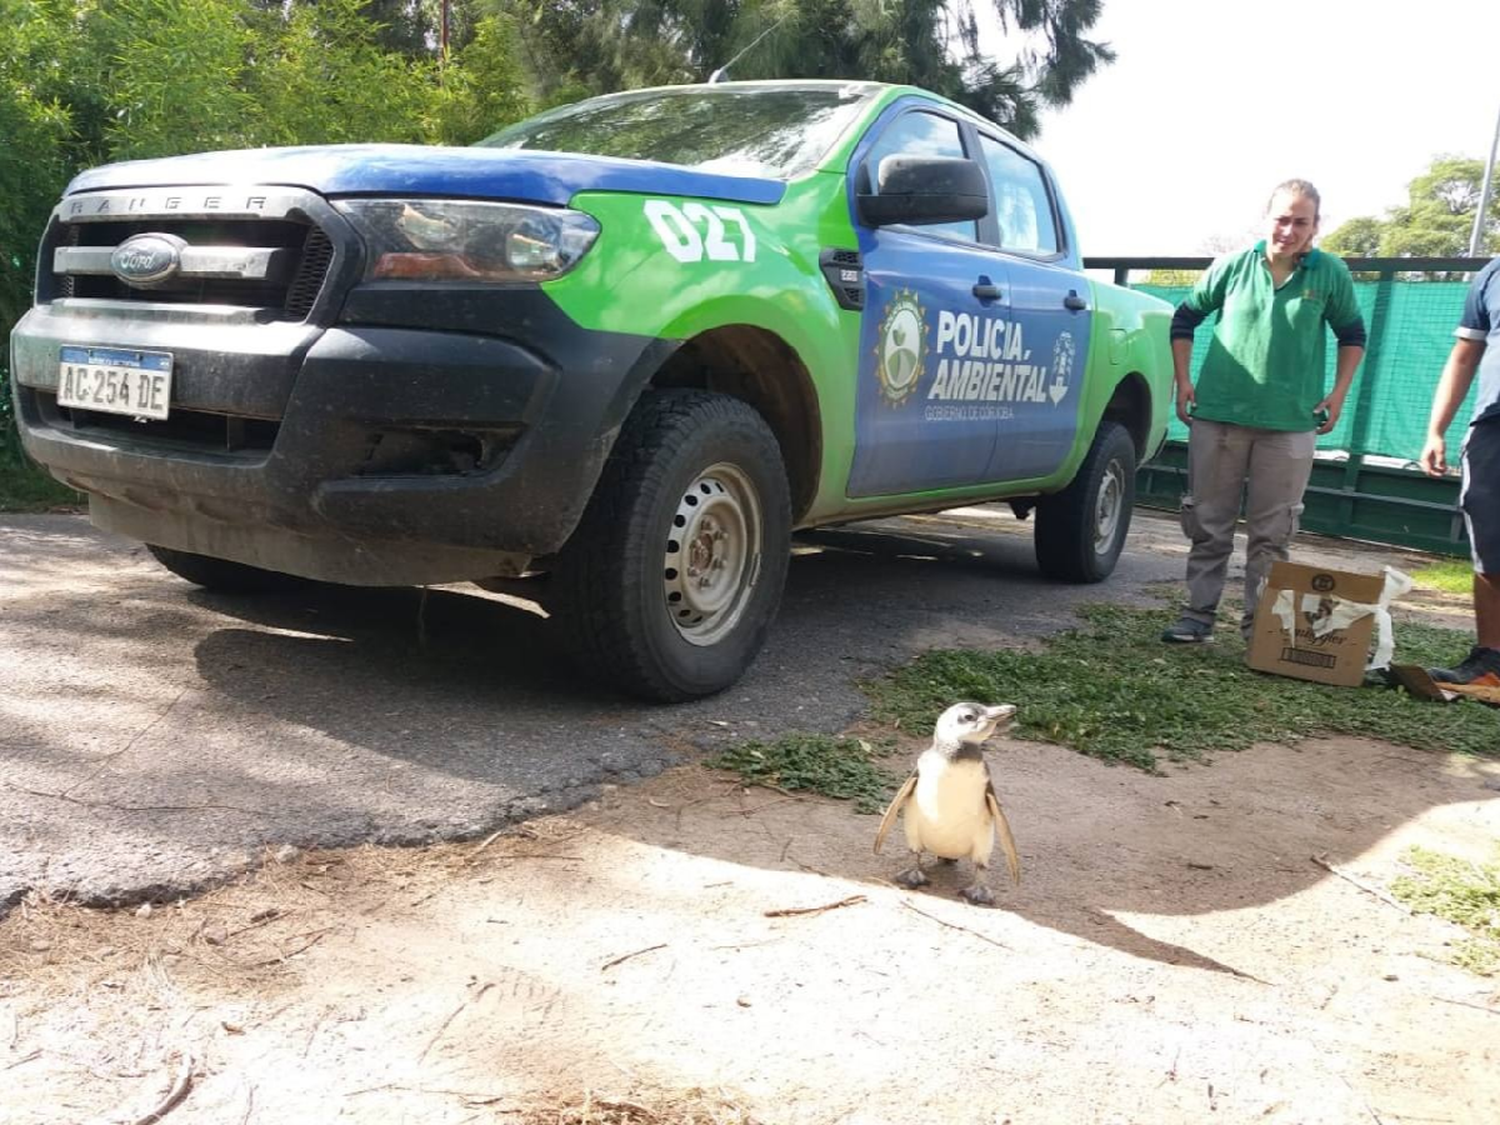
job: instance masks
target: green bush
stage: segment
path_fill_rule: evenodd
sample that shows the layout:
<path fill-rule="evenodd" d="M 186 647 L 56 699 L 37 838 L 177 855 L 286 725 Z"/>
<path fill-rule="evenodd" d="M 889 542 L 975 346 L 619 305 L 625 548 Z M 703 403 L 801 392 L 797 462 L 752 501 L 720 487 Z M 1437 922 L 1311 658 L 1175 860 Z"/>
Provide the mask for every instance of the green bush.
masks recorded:
<path fill-rule="evenodd" d="M 32 301 L 37 246 L 51 210 L 72 174 L 114 160 L 263 145 L 350 142 L 470 143 L 525 115 L 532 108 L 513 50 L 519 38 L 502 16 L 473 22 L 471 36 L 445 63 L 428 42 L 400 50 L 401 37 L 371 17 L 370 0 L 325 0 L 284 4 L 250 0 L 0 0 L 0 184 L 0 339 L 4 339 Z M 8 346 L 0 348 L 0 508 L 45 506 L 77 499 L 26 460 L 19 446 L 9 393 Z"/>

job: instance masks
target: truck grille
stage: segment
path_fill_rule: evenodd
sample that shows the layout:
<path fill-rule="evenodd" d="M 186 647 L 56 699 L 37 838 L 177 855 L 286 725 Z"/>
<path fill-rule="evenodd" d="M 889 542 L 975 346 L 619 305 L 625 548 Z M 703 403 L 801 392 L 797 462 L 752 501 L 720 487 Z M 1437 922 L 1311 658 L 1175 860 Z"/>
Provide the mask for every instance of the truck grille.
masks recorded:
<path fill-rule="evenodd" d="M 167 420 L 143 422 L 122 416 L 55 406 L 55 397 L 48 396 L 52 409 L 82 435 L 92 432 L 129 438 L 134 446 L 151 445 L 262 457 L 273 448 L 280 424 L 273 420 L 246 418 L 212 412 L 175 409 Z"/>
<path fill-rule="evenodd" d="M 39 299 L 84 298 L 162 304 L 230 306 L 263 310 L 271 319 L 301 321 L 311 314 L 336 259 L 336 242 L 308 213 L 331 213 L 325 202 L 306 192 L 237 193 L 231 201 L 226 191 L 206 196 L 207 189 L 175 189 L 171 194 L 118 191 L 88 194 L 63 200 L 42 249 L 52 273 L 44 276 Z M 131 239 L 149 235 L 156 246 L 171 244 L 175 261 L 166 278 L 126 280 L 117 269 L 117 250 Z"/>

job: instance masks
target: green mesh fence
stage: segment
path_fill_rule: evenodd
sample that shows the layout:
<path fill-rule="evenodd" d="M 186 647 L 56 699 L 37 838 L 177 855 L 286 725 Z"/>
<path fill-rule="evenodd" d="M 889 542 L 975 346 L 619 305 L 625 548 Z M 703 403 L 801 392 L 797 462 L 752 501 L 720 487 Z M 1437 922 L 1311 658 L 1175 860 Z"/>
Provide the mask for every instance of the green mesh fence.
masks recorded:
<path fill-rule="evenodd" d="M 1451 346 L 1468 287 L 1467 281 L 1402 280 L 1399 275 L 1376 280 L 1356 280 L 1356 293 L 1369 335 L 1369 346 L 1336 428 L 1319 439 L 1318 448 L 1415 462 L 1423 446 L 1434 391 Z M 1447 435 L 1450 461 L 1455 462 L 1469 420 L 1475 388 L 1471 388 L 1469 400 L 1460 409 Z M 1207 350 L 1214 320 L 1211 316 L 1194 335 L 1193 370 L 1195 377 Z M 1188 294 L 1190 287 L 1141 284 L 1134 287 L 1177 304 Z M 1188 428 L 1174 418 L 1168 437 L 1186 442 Z M 1327 386 L 1332 388 L 1336 348 L 1329 338 Z"/>

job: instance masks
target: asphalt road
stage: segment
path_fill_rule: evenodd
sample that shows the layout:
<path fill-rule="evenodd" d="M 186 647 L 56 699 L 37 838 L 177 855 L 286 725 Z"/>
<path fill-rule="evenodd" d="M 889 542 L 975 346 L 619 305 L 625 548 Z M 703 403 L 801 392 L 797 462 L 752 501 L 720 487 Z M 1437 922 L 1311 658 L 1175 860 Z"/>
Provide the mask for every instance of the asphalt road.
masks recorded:
<path fill-rule="evenodd" d="M 427 591 L 310 586 L 294 594 L 252 598 L 209 595 L 161 570 L 139 545 L 95 531 L 81 515 L 0 516 L 0 914 L 33 887 L 100 903 L 169 898 L 223 880 L 278 847 L 422 842 L 479 836 L 516 819 L 579 804 L 605 785 L 652 775 L 700 749 L 793 731 L 838 732 L 865 706 L 857 683 L 930 647 L 1006 645 L 1067 626 L 1081 601 L 1150 599 L 1147 585 L 1180 577 L 1183 545 L 1172 520 L 1139 515 L 1117 572 L 1104 586 L 1072 587 L 1043 580 L 1034 564 L 1030 531 L 997 508 L 823 530 L 800 538 L 778 624 L 754 669 L 736 688 L 706 701 L 671 708 L 638 705 L 576 680 L 536 605 L 462 586 Z"/>

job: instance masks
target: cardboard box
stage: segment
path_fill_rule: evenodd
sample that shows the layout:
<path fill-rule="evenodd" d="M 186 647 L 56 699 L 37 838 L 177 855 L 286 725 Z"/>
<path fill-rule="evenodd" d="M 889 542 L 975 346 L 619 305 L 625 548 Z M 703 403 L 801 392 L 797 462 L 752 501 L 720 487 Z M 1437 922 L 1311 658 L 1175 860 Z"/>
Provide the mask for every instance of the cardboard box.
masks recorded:
<path fill-rule="evenodd" d="M 1359 686 L 1363 681 L 1376 628 L 1374 612 L 1361 612 L 1360 607 L 1374 607 L 1379 601 L 1386 581 L 1382 575 L 1359 574 L 1287 562 L 1275 562 L 1258 605 L 1247 655 L 1247 665 L 1257 670 L 1330 685 Z"/>

